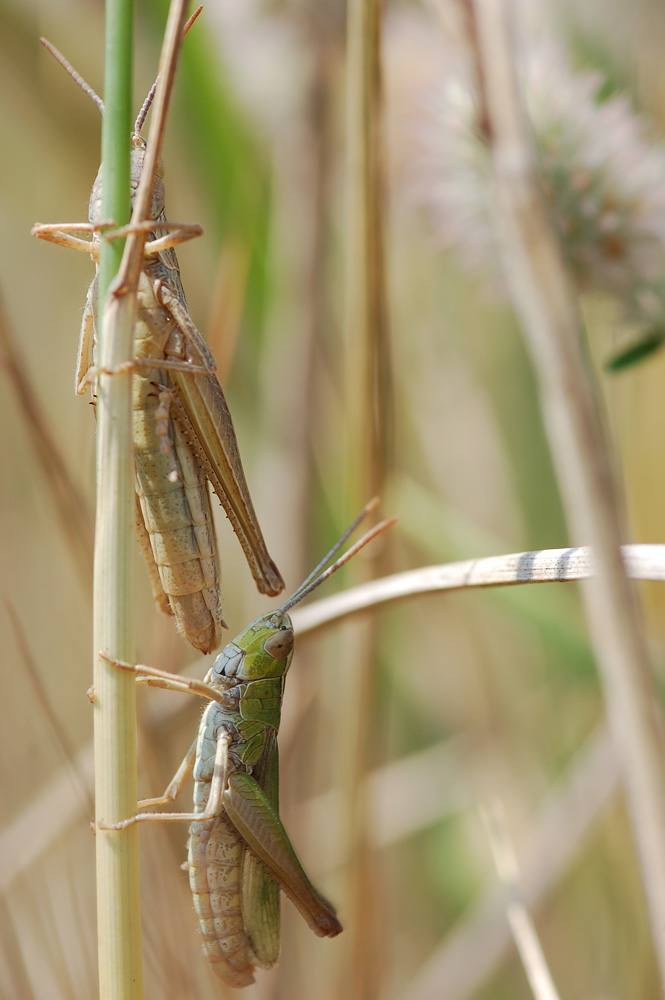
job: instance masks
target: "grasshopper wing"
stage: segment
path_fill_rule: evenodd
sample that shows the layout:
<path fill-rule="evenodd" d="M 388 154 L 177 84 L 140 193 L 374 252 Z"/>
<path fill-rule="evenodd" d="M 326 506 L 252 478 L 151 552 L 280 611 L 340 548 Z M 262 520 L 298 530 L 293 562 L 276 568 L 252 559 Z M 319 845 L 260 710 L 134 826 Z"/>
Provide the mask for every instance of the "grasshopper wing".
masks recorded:
<path fill-rule="evenodd" d="M 242 909 L 244 926 L 258 961 L 265 968 L 270 968 L 277 962 L 280 950 L 280 888 L 258 857 L 248 847 L 244 854 L 242 870 Z M 267 738 L 262 759 L 254 773 L 276 811 L 279 809 L 278 797 L 279 767 L 276 734 L 271 730 Z"/>
<path fill-rule="evenodd" d="M 254 509 L 245 478 L 232 419 L 221 385 L 215 373 L 197 374 L 176 370 L 170 373 L 174 388 L 174 413 L 222 505 L 239 539 L 259 591 L 274 597 L 284 589 L 284 583 L 267 549 Z M 160 293 L 161 301 L 171 312 L 186 339 L 187 360 L 199 368 L 212 368 L 210 352 L 194 324 L 182 299 L 162 286 Z"/>
<path fill-rule="evenodd" d="M 259 858 L 292 901 L 312 930 L 320 937 L 334 937 L 342 931 L 342 926 L 337 918 L 334 907 L 316 889 L 306 875 L 277 813 L 253 775 L 238 771 L 230 776 L 227 789 L 224 794 L 224 807 L 227 815 L 249 847 Z"/>

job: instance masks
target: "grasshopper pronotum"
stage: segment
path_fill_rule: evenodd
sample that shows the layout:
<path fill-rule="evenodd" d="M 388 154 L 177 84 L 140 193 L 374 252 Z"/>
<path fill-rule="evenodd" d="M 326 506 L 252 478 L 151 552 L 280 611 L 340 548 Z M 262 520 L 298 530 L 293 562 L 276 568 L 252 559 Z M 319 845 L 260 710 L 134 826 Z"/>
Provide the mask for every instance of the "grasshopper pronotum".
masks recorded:
<path fill-rule="evenodd" d="M 279 817 L 277 736 L 286 676 L 294 653 L 294 631 L 288 611 L 316 588 L 367 543 L 394 522 L 383 521 L 365 535 L 328 569 L 324 568 L 365 515 L 377 504 L 372 501 L 296 591 L 276 610 L 257 618 L 220 652 L 203 682 L 189 681 L 154 668 L 111 661 L 116 666 L 137 672 L 138 679 L 153 685 L 196 694 L 208 699 L 197 737 L 163 796 L 138 803 L 143 808 L 173 802 L 192 773 L 195 781 L 193 813 L 142 812 L 110 827 L 100 821 L 99 828 L 121 830 L 139 821 L 190 821 L 187 869 L 206 954 L 216 974 L 230 986 L 243 987 L 253 982 L 255 967 L 270 968 L 278 960 L 280 941 L 279 889 L 287 894 L 316 935 L 334 937 L 343 930 L 332 905 L 318 892 L 305 873 Z"/>
<path fill-rule="evenodd" d="M 245 479 L 234 428 L 211 353 L 189 315 L 174 245 L 201 234 L 200 226 L 168 224 L 164 204 L 164 188 L 161 168 L 153 190 L 151 218 L 155 223 L 148 234 L 138 292 L 138 315 L 135 329 L 133 394 L 137 532 L 147 563 L 155 597 L 162 610 L 174 615 L 179 631 L 198 649 L 206 654 L 220 645 L 223 622 L 219 585 L 219 560 L 207 482 L 211 483 L 239 539 L 260 593 L 276 596 L 283 589 L 283 581 L 266 548 Z M 88 223 L 35 225 L 32 232 L 37 237 L 90 254 L 97 265 L 102 230 L 100 169 L 91 193 Z M 97 274 L 89 289 L 81 326 L 75 388 L 81 394 L 91 379 L 90 356 L 94 351 L 98 287 Z M 131 150 L 131 186 L 134 195 L 141 175 L 147 145 L 140 132 L 154 93 L 154 86 L 136 121 Z M 103 102 L 49 43 L 43 42 L 102 111 Z M 91 233 L 90 241 L 72 234 Z"/>

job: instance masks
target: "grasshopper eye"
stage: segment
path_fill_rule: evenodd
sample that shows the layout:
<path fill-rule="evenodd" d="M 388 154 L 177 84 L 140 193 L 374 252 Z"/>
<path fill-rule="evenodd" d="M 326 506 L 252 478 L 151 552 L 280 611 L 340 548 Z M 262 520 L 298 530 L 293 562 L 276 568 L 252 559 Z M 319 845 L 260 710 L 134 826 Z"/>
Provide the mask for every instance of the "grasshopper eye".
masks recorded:
<path fill-rule="evenodd" d="M 231 677 L 236 675 L 241 665 L 245 655 L 245 651 L 232 642 L 226 645 L 216 659 L 213 666 L 213 670 L 216 675 L 222 675 Z"/>
<path fill-rule="evenodd" d="M 286 628 L 282 628 L 273 634 L 265 641 L 263 649 L 275 659 L 284 659 L 291 653 L 294 643 L 294 634 L 292 629 Z"/>

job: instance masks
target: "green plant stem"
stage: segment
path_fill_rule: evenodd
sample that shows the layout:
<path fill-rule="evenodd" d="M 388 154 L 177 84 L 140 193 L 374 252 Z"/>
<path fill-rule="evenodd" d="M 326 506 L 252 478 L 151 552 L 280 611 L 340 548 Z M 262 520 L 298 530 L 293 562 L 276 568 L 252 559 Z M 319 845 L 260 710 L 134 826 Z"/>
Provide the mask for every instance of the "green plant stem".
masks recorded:
<path fill-rule="evenodd" d="M 130 184 L 129 163 L 132 114 L 133 0 L 107 0 L 104 93 L 105 109 L 102 128 L 102 159 L 104 174 L 102 215 L 106 219 L 113 219 L 118 226 L 128 223 L 130 214 Z M 119 268 L 124 246 L 123 239 L 109 242 L 103 240 L 100 257 L 100 279 L 99 302 L 105 302 L 109 287 Z"/>
<path fill-rule="evenodd" d="M 99 376 L 97 400 L 97 505 L 94 576 L 94 638 L 96 821 L 113 822 L 136 812 L 136 717 L 134 681 L 99 658 L 100 650 L 127 660 L 134 660 L 133 576 L 134 490 L 131 391 L 131 374 Z M 101 1000 L 141 1000 L 142 985 L 137 831 L 133 829 L 120 833 L 96 829 L 99 982 Z M 129 142 L 132 123 L 131 112 L 133 32 L 133 0 L 108 0 L 106 12 L 105 111 L 102 136 L 103 186 L 103 216 L 121 225 L 130 220 Z M 132 305 L 107 293 L 118 269 L 123 249 L 121 242 L 101 242 L 99 314 L 101 318 L 99 365 L 107 373 L 132 356 Z"/>
<path fill-rule="evenodd" d="M 95 552 L 94 606 L 95 695 L 95 745 L 99 971 L 101 1000 L 140 1000 L 142 991 L 138 854 L 136 827 L 121 832 L 99 829 L 99 820 L 106 826 L 136 812 L 136 712 L 134 679 L 111 666 L 98 655 L 101 650 L 119 659 L 134 661 L 133 541 L 135 517 L 131 373 L 118 374 L 117 368 L 132 357 L 138 281 L 143 261 L 145 232 L 134 232 L 127 239 L 120 261 L 104 262 L 103 275 L 111 282 L 117 267 L 117 280 L 103 300 L 99 380 L 98 385 L 97 514 Z M 104 160 L 103 215 L 125 224 L 130 207 L 129 142 L 131 127 L 131 78 L 132 10 L 130 0 L 118 0 L 108 8 L 107 81 L 103 152 L 109 151 L 109 161 Z M 160 82 L 154 103 L 146 156 L 131 219 L 138 224 L 149 217 L 152 191 L 182 37 L 187 0 L 172 0 L 160 60 Z"/>

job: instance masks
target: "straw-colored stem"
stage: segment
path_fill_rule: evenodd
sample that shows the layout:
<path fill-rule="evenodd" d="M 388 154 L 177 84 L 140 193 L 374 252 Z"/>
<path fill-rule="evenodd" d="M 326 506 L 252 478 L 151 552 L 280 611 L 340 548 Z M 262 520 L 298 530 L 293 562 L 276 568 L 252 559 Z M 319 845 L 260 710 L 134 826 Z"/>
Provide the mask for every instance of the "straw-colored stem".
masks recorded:
<path fill-rule="evenodd" d="M 665 983 L 665 758 L 662 725 L 636 595 L 627 580 L 620 553 L 621 519 L 607 446 L 583 344 L 582 326 L 578 307 L 543 200 L 535 162 L 519 104 L 503 0 L 476 0 L 479 46 L 486 84 L 493 158 L 496 210 L 504 244 L 506 274 L 538 377 L 545 421 L 571 534 L 575 541 L 592 545 L 597 574 L 582 591 L 594 651 L 598 661 L 612 731 L 619 750 L 663 988 Z"/>
<path fill-rule="evenodd" d="M 381 0 L 350 0 L 348 8 L 347 75 L 347 193 L 345 321 L 347 372 L 346 401 L 350 488 L 353 494 L 348 501 L 354 510 L 379 492 L 385 477 L 390 440 L 390 372 L 384 262 L 384 215 L 381 119 L 381 77 L 380 44 Z"/>
<path fill-rule="evenodd" d="M 531 916 L 522 897 L 517 857 L 507 829 L 503 807 L 499 800 L 491 800 L 487 806 L 481 806 L 481 816 L 486 829 L 496 869 L 500 879 L 507 891 L 506 915 L 535 1000 L 560 1000 Z"/>
<path fill-rule="evenodd" d="M 346 501 L 355 509 L 383 488 L 386 474 L 389 435 L 389 359 L 384 275 L 382 146 L 381 141 L 381 73 L 380 46 L 381 0 L 350 0 L 347 9 L 347 155 L 346 298 L 346 404 L 347 480 Z M 345 635 L 340 659 L 345 665 L 341 696 L 344 707 L 344 731 L 340 735 L 340 766 L 344 804 L 342 827 L 345 833 L 348 857 L 346 887 L 349 934 L 345 942 L 348 960 L 342 973 L 346 990 L 350 987 L 354 996 L 368 998 L 379 994 L 382 968 L 372 957 L 379 954 L 382 933 L 371 856 L 368 851 L 366 805 L 361 791 L 375 741 L 373 713 L 377 626 L 375 620 L 356 624 Z M 376 560 L 363 569 L 372 576 L 380 571 Z"/>
<path fill-rule="evenodd" d="M 131 391 L 131 375 L 101 375 L 97 398 L 97 504 L 93 595 L 94 607 L 93 644 L 95 656 L 94 679 L 96 696 L 94 716 L 95 750 L 96 819 L 115 822 L 136 810 L 135 686 L 131 677 L 115 670 L 97 656 L 102 649 L 119 658 L 134 659 L 133 576 L 134 490 Z M 101 1000 L 136 1000 L 142 996 L 138 854 L 137 833 L 131 830 L 121 836 L 100 830 L 96 834 L 99 989 Z M 104 177 L 102 214 L 120 225 L 127 223 L 130 209 L 129 152 L 132 77 L 133 7 L 131 0 L 108 0 L 106 25 L 105 112 L 103 123 L 102 152 Z M 100 257 L 100 367 L 110 371 L 132 355 L 133 311 L 131 297 L 107 299 L 108 287 L 117 272 L 123 245 L 104 242 Z"/>

